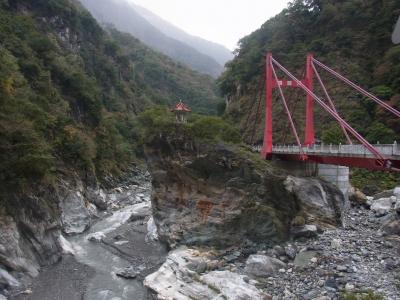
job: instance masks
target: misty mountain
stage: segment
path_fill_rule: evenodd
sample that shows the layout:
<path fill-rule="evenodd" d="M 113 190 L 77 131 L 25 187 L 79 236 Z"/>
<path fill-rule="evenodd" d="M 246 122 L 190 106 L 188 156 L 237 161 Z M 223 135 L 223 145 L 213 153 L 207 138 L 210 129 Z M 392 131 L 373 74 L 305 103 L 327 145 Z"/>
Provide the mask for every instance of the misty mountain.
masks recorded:
<path fill-rule="evenodd" d="M 137 12 L 155 27 L 168 36 L 180 41 L 191 46 L 202 53 L 207 55 L 213 58 L 222 65 L 225 65 L 225 63 L 233 59 L 233 55 L 231 51 L 225 47 L 221 45 L 204 39 L 196 36 L 191 35 L 181 29 L 177 27 L 145 8 L 138 5 L 132 4 L 132 5 Z"/>
<path fill-rule="evenodd" d="M 104 24 L 111 24 L 117 29 L 131 34 L 149 46 L 186 65 L 199 72 L 210 75 L 217 78 L 223 70 L 223 66 L 214 59 L 204 54 L 192 47 L 182 42 L 168 36 L 155 27 L 135 10 L 133 6 L 124 0 L 80 0 L 83 4 L 93 15 L 98 21 Z"/>

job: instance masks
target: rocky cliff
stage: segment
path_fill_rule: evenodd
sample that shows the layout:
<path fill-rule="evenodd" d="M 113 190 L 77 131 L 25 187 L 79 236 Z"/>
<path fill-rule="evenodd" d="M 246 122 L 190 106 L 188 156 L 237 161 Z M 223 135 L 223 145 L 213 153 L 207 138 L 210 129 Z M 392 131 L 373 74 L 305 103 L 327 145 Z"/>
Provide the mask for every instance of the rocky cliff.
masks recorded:
<path fill-rule="evenodd" d="M 41 265 L 49 264 L 55 262 L 60 258 L 61 248 L 59 243 L 59 239 L 61 232 L 61 226 L 56 216 L 57 204 L 53 201 L 46 201 L 48 198 L 52 200 L 54 191 L 44 191 L 44 188 L 41 194 L 36 194 L 23 197 L 14 196 L 15 207 L 19 210 L 17 214 L 7 214 L 3 211 L 0 217 L 0 274 L 1 290 L 11 287 L 16 287 L 20 285 L 19 279 L 22 279 L 24 273 L 32 276 L 36 276 Z"/>
<path fill-rule="evenodd" d="M 34 190 L 18 194 L 14 193 L 9 195 L 4 199 L 7 203 L 6 208 L 0 211 L 0 294 L 7 294 L 11 291 L 24 291 L 33 278 L 37 276 L 42 267 L 53 264 L 61 260 L 63 253 L 69 253 L 68 244 L 64 236 L 79 234 L 87 230 L 99 216 L 101 211 L 105 211 L 109 206 L 111 201 L 113 207 L 117 207 L 130 195 L 125 195 L 121 192 L 109 189 L 108 193 L 98 184 L 87 185 L 77 174 L 70 174 L 58 179 L 57 183 L 47 186 L 40 186 Z M 136 179 L 142 176 L 136 168 L 131 168 L 129 172 L 118 178 L 109 178 L 104 186 L 112 187 L 118 184 L 131 184 L 130 180 Z"/>
<path fill-rule="evenodd" d="M 344 197 L 337 188 L 321 180 L 290 177 L 281 170 L 273 168 L 270 163 L 259 159 L 257 155 L 242 147 L 224 144 L 208 145 L 196 143 L 189 139 L 175 136 L 174 138 L 158 137 L 146 146 L 146 154 L 149 168 L 153 178 L 153 189 L 152 200 L 154 219 L 161 237 L 173 247 L 178 244 L 195 245 L 209 245 L 221 247 L 244 244 L 272 244 L 289 238 L 291 234 L 297 236 L 316 234 L 318 229 L 341 225 L 341 211 L 344 205 Z"/>

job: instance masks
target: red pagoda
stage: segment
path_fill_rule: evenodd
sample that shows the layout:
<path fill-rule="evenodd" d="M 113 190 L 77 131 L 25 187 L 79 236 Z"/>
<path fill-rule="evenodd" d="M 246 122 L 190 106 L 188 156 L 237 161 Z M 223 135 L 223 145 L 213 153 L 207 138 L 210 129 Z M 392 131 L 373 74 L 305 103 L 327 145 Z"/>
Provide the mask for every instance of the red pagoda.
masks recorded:
<path fill-rule="evenodd" d="M 187 121 L 187 115 L 191 113 L 191 111 L 180 99 L 180 102 L 176 104 L 174 108 L 171 111 L 175 112 L 176 117 L 176 121 L 180 123 L 186 123 Z"/>

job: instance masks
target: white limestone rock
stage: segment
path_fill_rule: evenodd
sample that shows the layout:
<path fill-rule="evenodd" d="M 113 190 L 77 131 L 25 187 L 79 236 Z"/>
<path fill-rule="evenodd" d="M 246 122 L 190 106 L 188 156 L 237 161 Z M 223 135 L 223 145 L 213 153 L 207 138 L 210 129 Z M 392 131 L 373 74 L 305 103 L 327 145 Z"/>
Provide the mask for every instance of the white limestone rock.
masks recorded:
<path fill-rule="evenodd" d="M 393 191 L 393 195 L 398 199 L 396 200 L 400 200 L 400 186 L 398 187 L 396 187 Z"/>
<path fill-rule="evenodd" d="M 62 249 L 62 251 L 64 254 L 68 254 L 75 255 L 75 250 L 74 250 L 72 245 L 69 241 L 65 239 L 65 237 L 61 234 L 59 238 L 59 243 Z"/>
<path fill-rule="evenodd" d="M 85 200 L 81 188 L 78 187 L 78 189 L 67 189 L 66 194 L 60 202 L 61 214 L 61 219 L 64 233 L 69 234 L 78 234 L 83 232 L 89 228 L 91 221 L 90 214 L 85 204 Z"/>
<path fill-rule="evenodd" d="M 7 286 L 16 287 L 20 286 L 20 284 L 17 279 L 16 279 L 9 273 L 5 270 L 1 268 L 0 269 L 0 284 Z"/>
<path fill-rule="evenodd" d="M 93 242 L 101 242 L 106 236 L 104 232 L 98 231 L 100 232 L 95 232 L 88 235 L 87 235 L 86 239 Z"/>
<path fill-rule="evenodd" d="M 268 297 L 264 294 L 253 285 L 249 284 L 245 282 L 245 276 L 229 271 L 213 271 L 206 274 L 201 278 L 207 285 L 212 287 L 220 292 L 221 299 L 230 299 L 234 300 L 249 299 L 265 299 Z"/>
<path fill-rule="evenodd" d="M 158 240 L 158 234 L 156 225 L 153 217 L 150 217 L 150 218 L 147 223 L 147 230 L 148 232 L 146 236 L 146 241 L 154 241 Z"/>
<path fill-rule="evenodd" d="M 147 276 L 144 281 L 144 285 L 153 291 L 156 295 L 157 299 L 172 300 L 206 299 L 220 300 L 224 299 L 235 300 L 247 299 L 262 300 L 268 296 L 251 284 L 245 281 L 246 276 L 237 274 L 230 271 L 213 271 L 200 275 L 189 268 L 201 260 L 206 262 L 207 265 L 212 263 L 212 257 L 208 252 L 181 247 L 171 252 L 170 252 L 165 263 L 154 273 Z"/>

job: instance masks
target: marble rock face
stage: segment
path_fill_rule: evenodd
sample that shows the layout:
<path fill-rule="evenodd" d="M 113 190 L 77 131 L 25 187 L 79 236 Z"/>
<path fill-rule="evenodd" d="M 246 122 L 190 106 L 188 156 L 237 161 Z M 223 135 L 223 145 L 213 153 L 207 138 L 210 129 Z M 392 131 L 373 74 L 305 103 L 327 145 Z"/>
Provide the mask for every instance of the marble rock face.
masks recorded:
<path fill-rule="evenodd" d="M 208 270 L 214 264 L 210 254 L 204 251 L 182 247 L 170 252 L 165 263 L 154 273 L 147 276 L 144 281 L 144 285 L 150 289 L 155 294 L 157 299 L 175 299 L 179 300 L 200 299 L 225 299 L 236 300 L 247 299 L 262 300 L 269 299 L 269 296 L 261 291 L 255 286 L 246 280 L 246 276 L 225 270 Z M 192 267 L 198 265 L 200 262 L 206 266 L 200 274 Z"/>
<path fill-rule="evenodd" d="M 61 219 L 63 230 L 66 234 L 78 234 L 83 232 L 89 228 L 91 222 L 91 218 L 90 213 L 86 205 L 85 200 L 82 189 L 78 188 L 79 189 L 70 189 L 66 190 L 65 195 L 60 202 L 61 215 Z"/>
<path fill-rule="evenodd" d="M 299 215 L 303 216 L 308 226 L 314 224 L 322 228 L 333 228 L 342 224 L 342 212 L 345 202 L 343 195 L 335 186 L 317 179 L 287 176 L 282 170 L 272 167 L 270 163 L 260 159 L 257 155 L 239 147 L 221 144 L 194 148 L 189 147 L 187 143 L 160 139 L 146 147 L 146 156 L 153 183 L 152 204 L 154 221 L 157 227 L 160 240 L 166 241 L 172 247 L 182 244 L 189 245 L 207 245 L 219 247 L 225 247 L 237 245 L 246 241 L 257 243 L 261 241 L 272 244 L 289 238 L 292 220 Z"/>

